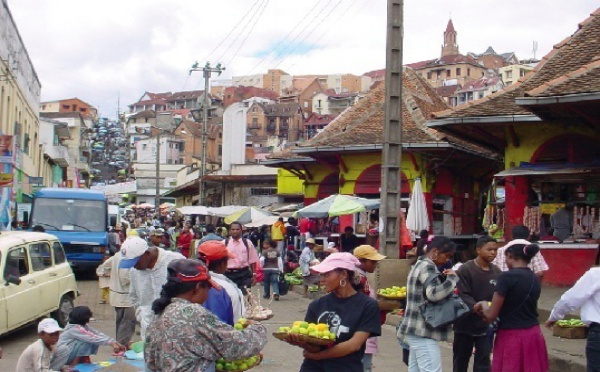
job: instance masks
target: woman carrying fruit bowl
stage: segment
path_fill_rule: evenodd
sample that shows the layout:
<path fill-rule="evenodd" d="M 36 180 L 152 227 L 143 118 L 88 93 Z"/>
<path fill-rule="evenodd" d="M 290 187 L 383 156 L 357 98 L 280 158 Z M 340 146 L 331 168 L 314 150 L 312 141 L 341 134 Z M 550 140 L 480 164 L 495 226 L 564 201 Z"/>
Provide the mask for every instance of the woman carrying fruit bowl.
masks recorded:
<path fill-rule="evenodd" d="M 379 319 L 379 309 L 376 301 L 360 291 L 361 277 L 357 271 L 360 264 L 359 260 L 350 253 L 333 253 L 320 263 L 310 269 L 320 274 L 320 284 L 328 294 L 315 300 L 311 303 L 305 316 L 305 323 L 298 324 L 298 328 L 290 333 L 288 340 L 291 344 L 304 348 L 304 360 L 301 367 L 300 372 L 331 372 L 335 371 L 356 372 L 363 372 L 362 358 L 365 352 L 365 345 L 368 338 L 381 335 L 381 325 Z M 335 340 L 330 347 L 318 346 L 301 341 L 301 337 L 296 333 L 307 333 L 311 323 L 316 324 L 316 333 L 321 324 L 328 328 L 327 332 L 334 335 L 330 338 Z"/>
<path fill-rule="evenodd" d="M 217 317 L 200 305 L 207 300 L 210 287 L 219 287 L 211 278 L 207 268 L 201 261 L 193 259 L 173 260 L 168 266 L 167 282 L 163 287 L 160 298 L 154 301 L 152 309 L 157 315 L 146 332 L 144 353 L 147 369 L 151 371 L 173 372 L 178 371 L 215 371 L 218 362 L 226 368 L 225 361 L 239 361 L 241 366 L 243 360 L 254 360 L 267 343 L 266 328 L 262 325 L 249 321 L 244 321 L 249 325 L 245 328 L 241 324 L 233 327 L 220 321 Z M 231 370 L 234 362 L 227 362 Z"/>

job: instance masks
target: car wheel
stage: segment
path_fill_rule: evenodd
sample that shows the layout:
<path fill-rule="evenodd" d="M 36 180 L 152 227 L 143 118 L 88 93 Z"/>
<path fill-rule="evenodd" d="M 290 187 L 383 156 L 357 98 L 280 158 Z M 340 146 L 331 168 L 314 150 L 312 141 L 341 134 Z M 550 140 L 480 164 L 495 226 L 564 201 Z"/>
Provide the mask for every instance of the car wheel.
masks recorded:
<path fill-rule="evenodd" d="M 68 295 L 63 295 L 60 300 L 59 306 L 57 310 L 51 314 L 54 319 L 56 319 L 60 326 L 63 327 L 67 325 L 69 319 L 69 315 L 73 308 L 74 308 L 72 296 Z"/>

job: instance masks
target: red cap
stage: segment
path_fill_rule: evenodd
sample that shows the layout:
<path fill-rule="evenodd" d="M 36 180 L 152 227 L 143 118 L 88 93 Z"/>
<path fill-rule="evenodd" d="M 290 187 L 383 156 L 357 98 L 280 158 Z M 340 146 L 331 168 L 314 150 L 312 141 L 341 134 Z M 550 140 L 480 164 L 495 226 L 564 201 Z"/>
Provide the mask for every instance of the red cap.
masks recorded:
<path fill-rule="evenodd" d="M 182 282 L 197 282 L 208 281 L 211 285 L 213 287 L 220 290 L 222 288 L 212 280 L 208 271 L 208 269 L 201 261 L 193 259 L 177 259 L 179 260 L 174 260 L 169 263 L 168 268 L 169 276 L 177 278 Z"/>
<path fill-rule="evenodd" d="M 232 258 L 237 258 L 234 254 L 228 251 L 227 247 L 220 241 L 216 240 L 210 240 L 201 244 L 198 248 L 198 255 L 201 260 L 205 261 L 207 266 L 212 261 L 220 260 L 225 257 Z"/>

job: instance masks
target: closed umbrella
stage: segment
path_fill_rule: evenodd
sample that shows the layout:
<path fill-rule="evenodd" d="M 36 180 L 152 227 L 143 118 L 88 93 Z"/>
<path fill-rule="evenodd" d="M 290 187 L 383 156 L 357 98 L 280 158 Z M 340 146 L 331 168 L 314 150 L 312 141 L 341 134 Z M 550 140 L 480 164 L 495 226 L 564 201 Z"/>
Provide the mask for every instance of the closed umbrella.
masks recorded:
<path fill-rule="evenodd" d="M 252 222 L 262 220 L 267 217 L 276 215 L 272 213 L 255 207 L 247 207 L 239 211 L 233 213 L 229 215 L 224 218 L 224 222 L 227 224 L 237 221 L 243 224 L 251 223 Z"/>
<path fill-rule="evenodd" d="M 408 211 L 406 219 L 406 225 L 407 229 L 418 233 L 422 230 L 429 230 L 429 220 L 428 213 L 420 179 L 418 177 L 414 183 L 412 193 L 410 198 Z"/>
<path fill-rule="evenodd" d="M 380 204 L 380 199 L 368 199 L 347 195 L 335 194 L 330 196 L 297 211 L 294 215 L 298 217 L 319 218 L 346 215 L 373 209 L 379 208 Z"/>

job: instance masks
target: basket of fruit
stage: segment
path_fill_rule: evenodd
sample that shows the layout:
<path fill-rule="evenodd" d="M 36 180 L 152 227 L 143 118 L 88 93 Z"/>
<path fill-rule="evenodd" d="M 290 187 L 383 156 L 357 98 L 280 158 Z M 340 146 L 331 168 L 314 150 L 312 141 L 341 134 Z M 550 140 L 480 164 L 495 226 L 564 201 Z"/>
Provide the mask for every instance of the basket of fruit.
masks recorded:
<path fill-rule="evenodd" d="M 377 291 L 377 295 L 382 298 L 392 300 L 401 300 L 406 298 L 407 290 L 408 289 L 404 286 L 402 287 L 394 286 L 392 287 L 380 289 Z"/>
<path fill-rule="evenodd" d="M 579 319 L 570 319 L 568 320 L 558 320 L 553 328 L 553 336 L 558 337 L 572 339 L 582 339 L 587 338 L 587 333 L 588 329 L 585 323 L 584 323 Z"/>
<path fill-rule="evenodd" d="M 277 332 L 273 333 L 274 337 L 285 342 L 289 342 L 289 335 L 294 334 L 301 341 L 311 344 L 324 346 L 329 345 L 335 342 L 336 338 L 335 334 L 329 331 L 329 325 L 321 323 L 318 324 L 299 321 L 293 323 L 292 327 L 280 327 Z"/>
<path fill-rule="evenodd" d="M 216 371 L 227 371 L 240 372 L 248 370 L 260 364 L 262 360 L 262 355 L 259 354 L 248 358 L 237 360 L 231 361 L 227 361 L 222 358 L 218 359 L 216 363 Z"/>

